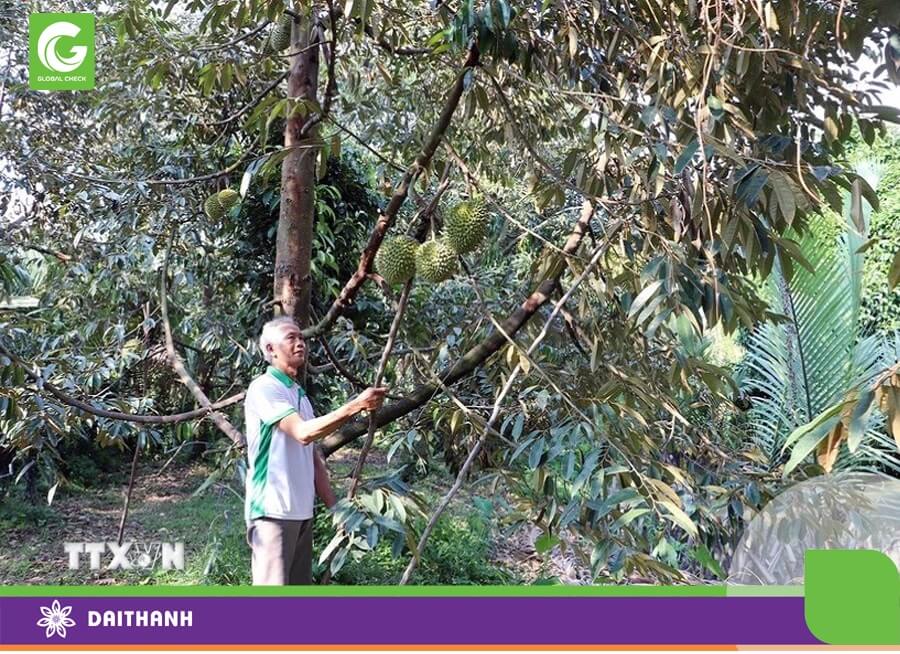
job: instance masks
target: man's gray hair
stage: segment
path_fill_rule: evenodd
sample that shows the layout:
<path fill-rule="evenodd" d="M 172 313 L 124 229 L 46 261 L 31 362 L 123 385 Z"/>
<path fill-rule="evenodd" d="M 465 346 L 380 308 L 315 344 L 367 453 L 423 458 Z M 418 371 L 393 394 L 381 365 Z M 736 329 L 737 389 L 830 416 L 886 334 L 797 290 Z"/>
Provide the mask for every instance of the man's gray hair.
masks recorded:
<path fill-rule="evenodd" d="M 259 340 L 259 346 L 266 361 L 271 364 L 271 355 L 267 349 L 267 345 L 276 345 L 283 339 L 283 328 L 288 325 L 297 326 L 296 320 L 289 316 L 282 316 L 273 319 L 264 324 Z"/>

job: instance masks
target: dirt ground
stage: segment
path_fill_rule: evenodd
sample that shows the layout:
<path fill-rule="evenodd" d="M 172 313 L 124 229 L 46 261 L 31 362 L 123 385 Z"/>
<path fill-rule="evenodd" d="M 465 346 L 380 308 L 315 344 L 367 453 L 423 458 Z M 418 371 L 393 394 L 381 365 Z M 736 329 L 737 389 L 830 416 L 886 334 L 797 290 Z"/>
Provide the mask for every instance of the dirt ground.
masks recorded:
<path fill-rule="evenodd" d="M 2 524 L 4 531 L 0 555 L 0 584 L 103 584 L 134 583 L 133 579 L 120 571 L 90 570 L 86 563 L 74 571 L 68 569 L 68 558 L 63 549 L 64 542 L 97 542 L 114 541 L 119 527 L 127 485 L 123 482 L 81 491 L 64 490 L 58 493 L 51 508 L 42 507 L 19 516 L 6 515 Z M 208 499 L 198 506 L 192 495 L 211 473 L 204 465 L 173 464 L 161 471 L 161 465 L 152 463 L 139 466 L 126 524 L 125 539 L 137 543 L 186 541 L 186 549 L 199 548 L 208 537 L 205 526 L 210 522 L 241 521 L 241 498 L 224 484 L 217 484 L 205 492 Z M 538 529 L 526 525 L 506 535 L 494 529 L 489 549 L 492 562 L 509 571 L 524 584 L 540 578 L 555 577 L 565 584 L 590 584 L 590 573 L 571 551 L 564 552 L 558 546 L 546 557 L 535 551 L 534 541 L 541 534 Z M 346 487 L 357 452 L 336 453 L 328 462 L 336 489 Z M 368 457 L 367 469 L 385 469 L 387 465 L 384 453 L 374 448 Z M 435 498 L 447 490 L 436 481 L 426 480 Z M 464 489 L 453 504 L 464 507 L 472 499 Z"/>

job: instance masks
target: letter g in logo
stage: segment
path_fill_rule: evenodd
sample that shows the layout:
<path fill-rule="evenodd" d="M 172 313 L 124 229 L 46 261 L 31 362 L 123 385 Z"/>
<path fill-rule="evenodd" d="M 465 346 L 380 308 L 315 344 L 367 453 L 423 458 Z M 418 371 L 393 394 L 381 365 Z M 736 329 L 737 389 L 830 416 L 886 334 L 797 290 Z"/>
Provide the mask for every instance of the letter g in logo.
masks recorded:
<path fill-rule="evenodd" d="M 88 48 L 84 45 L 71 46 L 71 56 L 62 56 L 57 52 L 58 42 L 62 37 L 74 38 L 81 32 L 81 28 L 72 23 L 64 21 L 60 21 L 51 24 L 44 29 L 38 38 L 37 49 L 37 55 L 42 65 L 55 72 L 64 73 L 73 71 L 79 68 L 87 56 Z"/>

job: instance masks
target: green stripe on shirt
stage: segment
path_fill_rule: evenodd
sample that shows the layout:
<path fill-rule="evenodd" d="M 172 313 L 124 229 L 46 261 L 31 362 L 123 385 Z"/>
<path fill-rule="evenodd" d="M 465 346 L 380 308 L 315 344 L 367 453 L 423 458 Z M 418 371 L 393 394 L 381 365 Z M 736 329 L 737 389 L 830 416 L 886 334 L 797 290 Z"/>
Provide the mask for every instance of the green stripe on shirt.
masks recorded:
<path fill-rule="evenodd" d="M 296 411 L 292 408 L 287 410 L 267 423 L 261 421 L 259 433 L 260 442 L 255 461 L 252 482 L 251 498 L 249 518 L 254 519 L 265 515 L 265 508 L 264 504 L 268 473 L 269 452 L 273 433 L 279 421 L 288 415 Z"/>

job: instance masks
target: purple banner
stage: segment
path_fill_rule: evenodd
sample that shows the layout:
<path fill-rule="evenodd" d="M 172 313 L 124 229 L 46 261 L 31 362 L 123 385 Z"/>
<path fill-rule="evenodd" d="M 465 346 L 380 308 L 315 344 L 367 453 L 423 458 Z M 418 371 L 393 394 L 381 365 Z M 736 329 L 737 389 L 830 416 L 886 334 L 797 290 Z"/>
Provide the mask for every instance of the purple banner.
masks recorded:
<path fill-rule="evenodd" d="M 805 626 L 803 597 L 178 597 L 59 597 L 0 597 L 0 645 L 101 645 L 114 644 L 207 645 L 228 644 L 265 645 L 290 644 L 362 646 L 367 645 L 663 645 L 802 645 L 819 644 Z"/>

